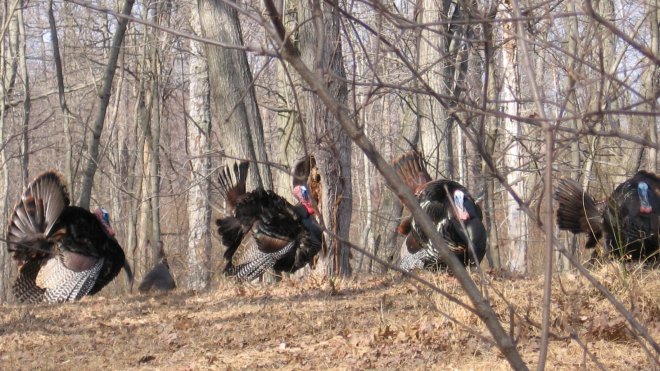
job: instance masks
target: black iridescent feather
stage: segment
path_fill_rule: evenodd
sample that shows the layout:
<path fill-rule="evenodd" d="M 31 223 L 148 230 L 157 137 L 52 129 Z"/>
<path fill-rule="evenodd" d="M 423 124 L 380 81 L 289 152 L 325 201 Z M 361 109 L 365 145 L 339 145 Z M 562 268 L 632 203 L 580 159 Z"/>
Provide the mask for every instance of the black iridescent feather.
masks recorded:
<path fill-rule="evenodd" d="M 482 221 L 483 217 L 481 209 L 465 187 L 455 181 L 447 180 L 432 180 L 428 173 L 420 155 L 415 151 L 410 151 L 396 158 L 393 165 L 398 175 L 415 194 L 420 205 L 431 219 L 448 246 L 465 266 L 479 264 L 485 255 L 487 247 L 487 234 Z M 412 218 L 408 217 L 403 219 L 398 229 L 406 238 L 400 250 L 399 267 L 408 270 L 419 268 L 434 270 L 443 269 L 446 265 L 441 262 L 435 249 L 426 235 Z"/>
<path fill-rule="evenodd" d="M 294 188 L 294 192 L 300 203 L 292 205 L 282 197 L 269 190 L 257 189 L 246 193 L 246 183 L 249 162 L 241 162 L 220 170 L 219 181 L 220 190 L 233 214 L 216 220 L 218 231 L 226 248 L 224 255 L 227 260 L 225 274 L 246 281 L 256 278 L 270 268 L 278 272 L 294 272 L 308 264 L 320 250 L 321 229 L 311 217 L 313 212 L 310 204 L 305 186 L 299 185 Z"/>
<path fill-rule="evenodd" d="M 92 295 L 98 292 L 116 277 L 123 266 L 127 273 L 132 281 L 132 273 L 125 259 L 124 252 L 114 237 L 106 212 L 100 209 L 94 214 L 85 209 L 70 205 L 69 196 L 61 176 L 52 170 L 40 175 L 29 184 L 16 205 L 8 224 L 7 233 L 7 246 L 19 268 L 19 274 L 13 286 L 14 295 L 20 302 L 57 302 L 77 300 L 86 295 Z"/>
<path fill-rule="evenodd" d="M 558 201 L 557 222 L 559 229 L 578 234 L 582 233 L 587 234 L 588 240 L 585 247 L 594 248 L 602 237 L 605 237 L 604 250 L 606 255 L 630 260 L 657 261 L 660 223 L 660 179 L 654 174 L 644 171 L 639 171 L 634 176 L 619 184 L 605 202 L 598 203 L 574 181 L 567 179 L 561 179 L 553 197 Z"/>

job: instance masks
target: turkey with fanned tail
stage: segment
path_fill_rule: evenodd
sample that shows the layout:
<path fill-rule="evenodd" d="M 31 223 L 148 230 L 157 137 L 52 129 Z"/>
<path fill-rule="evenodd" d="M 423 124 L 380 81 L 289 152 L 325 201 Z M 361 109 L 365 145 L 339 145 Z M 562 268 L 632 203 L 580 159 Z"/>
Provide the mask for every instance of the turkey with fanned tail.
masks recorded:
<path fill-rule="evenodd" d="M 108 213 L 103 209 L 98 209 L 93 213 L 85 209 L 70 205 L 69 195 L 60 175 L 54 171 L 49 171 L 40 175 L 29 184 L 14 209 L 8 224 L 6 239 L 7 246 L 18 266 L 18 276 L 12 287 L 15 297 L 21 302 L 57 302 L 74 301 L 86 295 L 92 295 L 98 292 L 118 275 L 123 266 L 132 284 L 132 273 L 125 259 L 124 252 L 114 237 Z"/>
<path fill-rule="evenodd" d="M 408 151 L 394 160 L 393 165 L 398 175 L 414 193 L 421 207 L 429 216 L 449 248 L 465 266 L 479 264 L 485 255 L 487 246 L 487 233 L 482 222 L 482 211 L 465 187 L 455 181 L 447 180 L 432 180 L 419 154 L 415 151 Z M 400 249 L 399 267 L 405 270 L 421 269 L 436 270 L 447 268 L 441 260 L 434 246 L 412 217 L 402 218 L 398 231 L 406 237 Z"/>
<path fill-rule="evenodd" d="M 258 277 L 269 269 L 279 272 L 294 272 L 308 264 L 321 248 L 321 228 L 312 217 L 314 210 L 310 203 L 309 193 L 305 185 L 294 186 L 293 194 L 299 203 L 292 205 L 282 197 L 271 191 L 260 188 L 246 193 L 246 184 L 249 162 L 241 162 L 233 165 L 233 170 L 227 166 L 221 169 L 219 176 L 219 188 L 233 214 L 217 220 L 218 232 L 227 248 L 224 255 L 227 261 L 224 273 L 229 276 L 233 276 L 243 281 L 248 281 Z"/>
<path fill-rule="evenodd" d="M 658 255 L 660 220 L 660 178 L 650 172 L 639 171 L 632 177 L 617 186 L 606 202 L 598 203 L 573 180 L 561 179 L 553 197 L 558 201 L 557 216 L 558 229 L 570 231 L 575 234 L 586 233 L 588 237 L 585 248 L 594 248 L 605 234 L 604 255 L 631 260 L 658 261 Z"/>

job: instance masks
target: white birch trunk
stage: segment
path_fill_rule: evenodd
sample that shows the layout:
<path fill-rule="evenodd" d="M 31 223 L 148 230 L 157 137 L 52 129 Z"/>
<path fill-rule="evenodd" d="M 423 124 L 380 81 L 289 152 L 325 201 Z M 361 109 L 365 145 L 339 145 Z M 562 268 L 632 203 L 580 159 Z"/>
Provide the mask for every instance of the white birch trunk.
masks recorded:
<path fill-rule="evenodd" d="M 502 71 L 503 86 L 500 101 L 504 102 L 504 112 L 509 115 L 514 116 L 518 115 L 519 107 L 517 100 L 520 94 L 517 67 L 517 48 L 513 23 L 505 23 L 503 37 L 508 40 L 502 47 Z M 507 228 L 509 243 L 509 269 L 514 272 L 524 273 L 527 269 L 526 259 L 527 251 L 526 230 L 527 223 L 526 216 L 512 196 L 507 194 L 506 202 Z M 518 196 L 525 200 L 525 177 L 522 171 L 520 138 L 521 132 L 520 122 L 504 118 L 505 165 L 507 172 L 506 180 Z M 500 3 L 499 14 L 504 18 L 511 18 L 511 11 L 505 3 Z"/>
<path fill-rule="evenodd" d="M 195 290 L 199 290 L 207 287 L 209 279 L 209 271 L 208 262 L 211 246 L 211 236 L 210 229 L 211 209 L 207 198 L 210 188 L 210 160 L 206 155 L 209 150 L 209 135 L 211 126 L 210 105 L 210 90 L 207 64 L 203 52 L 203 45 L 196 41 L 191 41 L 191 58 L 189 68 L 190 77 L 189 90 L 189 119 L 187 123 L 187 137 L 191 172 L 190 177 L 192 185 L 189 190 L 187 207 L 189 227 L 187 256 L 188 274 L 187 288 Z M 194 11 L 191 14 L 191 20 L 195 33 L 201 34 L 198 13 Z"/>

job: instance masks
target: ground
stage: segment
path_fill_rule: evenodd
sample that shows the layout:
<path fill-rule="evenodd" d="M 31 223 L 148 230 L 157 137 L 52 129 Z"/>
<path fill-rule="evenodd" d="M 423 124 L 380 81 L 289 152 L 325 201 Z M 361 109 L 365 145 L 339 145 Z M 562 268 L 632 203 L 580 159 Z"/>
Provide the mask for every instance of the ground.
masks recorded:
<path fill-rule="evenodd" d="M 307 369 L 506 370 L 510 367 L 493 343 L 489 333 L 475 315 L 411 279 L 402 279 L 397 273 L 384 276 L 345 280 L 330 280 L 317 277 L 289 279 L 273 284 L 254 285 L 222 281 L 206 292 L 194 293 L 181 290 L 165 295 L 140 296 L 136 294 L 114 297 L 89 297 L 79 302 L 56 305 L 30 305 L 8 304 L 0 306 L 0 370 L 66 369 L 72 370 L 121 369 L 168 370 L 242 369 Z M 597 369 L 658 369 L 657 353 L 645 342 L 646 352 L 629 330 L 625 321 L 604 298 L 583 279 L 572 274 L 564 274 L 554 281 L 550 348 L 546 368 L 552 370 Z M 513 331 L 521 354 L 531 369 L 538 363 L 542 291 L 542 278 L 516 278 L 487 274 L 489 298 L 507 330 Z M 625 271 L 617 264 L 595 273 L 624 303 L 647 328 L 657 343 L 660 339 L 660 273 L 656 271 Z M 456 280 L 443 274 L 421 273 L 424 277 L 451 295 L 466 300 Z"/>

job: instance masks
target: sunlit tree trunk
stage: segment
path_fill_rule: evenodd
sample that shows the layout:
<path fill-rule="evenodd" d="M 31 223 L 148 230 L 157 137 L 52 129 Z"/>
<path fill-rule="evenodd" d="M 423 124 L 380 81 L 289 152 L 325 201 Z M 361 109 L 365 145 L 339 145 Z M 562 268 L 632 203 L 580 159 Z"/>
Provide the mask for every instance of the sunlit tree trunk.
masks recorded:
<path fill-rule="evenodd" d="M 562 74 L 557 78 L 564 79 L 559 83 L 563 85 L 563 91 L 567 94 L 566 98 L 566 106 L 564 115 L 571 117 L 579 117 L 577 100 L 577 96 L 574 89 L 576 81 L 575 77 L 577 72 L 566 74 Z M 572 179 L 579 180 L 582 174 L 581 170 L 582 160 L 579 140 L 574 140 L 571 144 L 571 150 L 569 162 L 570 170 L 572 174 Z M 578 50 L 578 23 L 576 18 L 571 19 L 567 19 L 568 39 L 567 47 L 569 56 L 579 56 L 583 51 Z M 555 257 L 559 271 L 569 269 L 570 263 L 567 257 L 557 251 Z M 574 255 L 578 249 L 578 239 L 576 235 L 572 234 L 568 237 L 567 246 Z M 569 126 L 573 129 L 577 130 L 581 125 L 577 119 L 574 119 L 569 122 Z M 566 9 L 570 12 L 576 12 L 576 7 L 574 2 L 569 2 Z M 571 71 L 575 71 L 579 64 L 574 60 L 568 64 L 571 66 Z"/>
<path fill-rule="evenodd" d="M 4 145 L 7 140 L 5 136 L 7 111 L 5 108 L 9 101 L 9 97 L 14 88 L 18 69 L 19 42 L 18 19 L 14 13 L 15 8 L 10 8 L 10 3 L 4 2 L 2 4 L 3 15 L 0 19 L 2 23 L 8 25 L 4 39 L 0 39 L 0 144 L 4 147 L 0 149 L 0 163 L 6 164 L 0 168 L 2 175 L 0 179 L 1 183 L 0 190 L 3 194 L 0 198 L 0 211 L 4 217 L 9 214 L 9 169 L 7 165 L 7 155 Z M 15 267 L 8 250 L 4 246 L 0 248 L 0 300 L 5 301 L 11 296 L 10 291 L 10 283 Z M 5 218 L 0 218 L 0 230 L 5 231 Z M 18 6 L 17 1 L 12 5 Z M 11 14 L 12 18 L 8 18 Z"/>
<path fill-rule="evenodd" d="M 453 166 L 453 161 L 451 148 L 452 132 L 450 124 L 444 108 L 436 98 L 427 94 L 417 94 L 418 116 L 420 128 L 420 148 L 424 158 L 428 163 L 428 170 L 432 178 L 452 178 Z M 425 71 L 422 76 L 433 90 L 440 93 L 446 91 L 444 84 L 448 66 L 446 62 L 447 55 L 445 54 L 447 38 L 438 31 L 445 29 L 437 25 L 446 20 L 444 16 L 444 2 L 436 0 L 421 0 L 418 12 L 418 23 L 426 25 L 422 28 L 418 41 L 418 55 L 419 71 Z"/>
<path fill-rule="evenodd" d="M 273 188 L 270 171 L 266 163 L 268 160 L 261 117 L 258 109 L 252 74 L 245 51 L 205 44 L 211 89 L 218 117 L 218 137 L 224 150 L 228 155 L 252 161 L 249 174 L 248 188 L 252 189 L 258 185 L 268 189 Z M 197 0 L 201 27 L 205 37 L 232 45 L 243 45 L 243 37 L 237 11 L 223 0 Z"/>
<path fill-rule="evenodd" d="M 510 116 L 519 116 L 518 100 L 520 96 L 518 65 L 517 60 L 517 46 L 513 22 L 505 22 L 503 36 L 506 40 L 502 47 L 502 78 L 503 84 L 500 101 L 504 102 L 503 111 Z M 509 267 L 511 271 L 524 273 L 527 269 L 527 217 L 513 197 L 507 193 L 506 198 L 506 205 L 507 228 L 509 244 Z M 504 133 L 503 138 L 505 147 L 504 162 L 507 174 L 506 179 L 513 189 L 521 198 L 525 200 L 525 187 L 526 183 L 521 160 L 523 148 L 520 142 L 522 131 L 520 123 L 508 118 L 504 118 Z M 512 19 L 511 11 L 507 3 L 500 3 L 499 16 L 503 19 Z"/>
<path fill-rule="evenodd" d="M 160 187 L 161 183 L 160 170 L 160 166 L 161 112 L 163 100 L 163 96 L 161 88 L 162 68 L 161 69 L 162 49 L 165 43 L 158 36 L 167 37 L 166 35 L 149 28 L 149 30 L 152 34 L 150 44 L 150 58 L 151 94 L 150 94 L 152 102 L 151 109 L 152 114 L 150 124 L 150 133 L 151 141 L 150 145 L 151 153 L 149 165 L 150 170 L 149 183 L 149 198 L 151 205 L 151 239 L 152 243 L 151 260 L 146 267 L 154 266 L 159 255 L 158 243 L 161 239 L 160 202 Z M 151 8 L 151 22 L 157 24 L 168 17 L 165 11 L 165 1 L 155 1 L 149 4 Z"/>
<path fill-rule="evenodd" d="M 31 104 L 29 74 L 27 63 L 26 46 L 27 48 L 24 14 L 24 1 L 20 0 L 17 12 L 19 37 L 19 66 L 23 91 L 23 109 L 22 126 L 21 149 L 21 176 L 23 186 L 26 186 L 30 180 L 29 175 L 30 145 L 29 132 L 29 128 Z"/>
<path fill-rule="evenodd" d="M 303 111 L 306 126 L 313 132 L 309 134 L 316 141 L 312 151 L 315 157 L 322 181 L 321 213 L 323 222 L 328 229 L 339 237 L 348 240 L 352 211 L 351 159 L 352 148 L 350 138 L 341 128 L 337 120 L 313 92 L 305 91 L 304 96 L 305 107 Z M 339 102 L 343 103 L 347 102 L 347 90 L 340 37 L 340 20 L 338 12 L 331 4 L 314 0 L 306 1 L 302 0 L 297 8 L 300 27 L 298 35 L 302 60 L 315 71 L 328 87 Z M 349 248 L 334 238 L 326 238 L 327 248 L 320 260 L 318 267 L 330 275 L 349 276 L 351 272 Z"/>
<path fill-rule="evenodd" d="M 198 290 L 207 287 L 209 279 L 209 263 L 211 244 L 211 211 L 208 199 L 210 188 L 210 161 L 209 157 L 211 121 L 210 92 L 207 63 L 203 53 L 203 45 L 196 41 L 190 40 L 191 54 L 189 69 L 190 80 L 188 101 L 190 114 L 187 123 L 187 139 L 191 170 L 190 174 L 191 186 L 188 192 L 188 220 L 189 226 L 188 237 L 187 260 L 188 288 Z M 197 12 L 192 12 L 190 17 L 195 33 L 202 34 L 199 25 L 199 17 Z"/>
<path fill-rule="evenodd" d="M 498 39 L 499 33 L 491 23 L 483 23 L 484 51 L 484 61 L 483 65 L 485 77 L 483 91 L 485 99 L 482 104 L 486 110 L 495 110 L 499 108 L 496 103 L 498 99 L 500 75 L 501 58 L 496 53 L 499 43 Z M 482 206 L 484 212 L 484 223 L 488 232 L 488 248 L 486 252 L 486 258 L 490 267 L 501 268 L 502 264 L 501 254 L 503 250 L 499 243 L 499 226 L 497 222 L 495 186 L 496 180 L 491 177 L 485 177 L 484 186 L 484 198 Z M 486 115 L 483 120 L 479 137 L 484 143 L 484 149 L 487 157 L 494 158 L 499 132 L 498 118 L 493 115 Z M 481 173 L 487 173 L 487 165 L 482 161 L 481 166 Z M 497 4 L 492 4 L 489 13 L 497 13 Z"/>
<path fill-rule="evenodd" d="M 655 113 L 658 109 L 657 95 L 660 90 L 660 85 L 658 81 L 660 78 L 660 69 L 656 63 L 650 62 L 643 74 L 643 84 L 641 93 L 645 100 L 645 104 L 641 106 L 647 113 Z M 656 0 L 652 0 L 647 4 L 648 14 L 648 23 L 650 31 L 650 48 L 654 55 L 660 55 L 660 1 Z M 648 138 L 653 144 L 658 145 L 658 121 L 657 116 L 653 115 L 642 116 L 645 122 Z M 647 164 L 646 169 L 655 173 L 658 169 L 657 163 L 658 159 L 657 149 L 653 147 L 648 148 L 646 159 Z"/>

